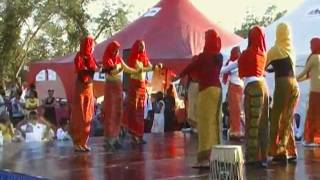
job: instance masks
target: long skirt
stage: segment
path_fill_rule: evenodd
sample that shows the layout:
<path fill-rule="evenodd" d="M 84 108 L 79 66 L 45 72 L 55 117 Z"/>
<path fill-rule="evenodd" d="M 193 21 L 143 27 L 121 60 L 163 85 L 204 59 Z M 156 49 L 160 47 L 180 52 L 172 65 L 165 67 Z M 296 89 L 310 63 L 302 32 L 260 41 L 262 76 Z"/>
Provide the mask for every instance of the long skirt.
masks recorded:
<path fill-rule="evenodd" d="M 93 117 L 94 109 L 93 88 L 93 84 L 91 83 L 85 84 L 79 81 L 76 81 L 75 92 L 73 96 L 70 124 L 70 132 L 73 142 L 75 146 L 86 146 L 89 138 L 91 121 Z"/>
<path fill-rule="evenodd" d="M 245 149 L 246 155 L 246 162 L 256 162 L 262 160 L 267 160 L 268 128 L 268 110 L 269 112 L 268 103 L 268 94 L 267 87 L 264 81 L 256 81 L 248 84 L 244 90 L 245 98 L 244 102 L 245 110 L 245 131 L 246 145 Z"/>
<path fill-rule="evenodd" d="M 241 128 L 241 109 L 242 101 L 243 89 L 241 86 L 230 83 L 229 85 L 228 92 L 228 102 L 230 117 L 230 135 L 234 135 L 238 136 L 242 135 Z"/>
<path fill-rule="evenodd" d="M 293 128 L 293 121 L 294 111 L 298 101 L 299 95 L 299 89 L 298 84 L 295 78 L 281 77 L 283 78 L 275 78 L 275 89 L 273 97 L 273 104 L 272 109 L 270 115 L 271 115 L 270 130 L 269 147 L 268 151 L 269 155 L 274 157 L 279 156 L 297 156 L 296 148 L 295 144 Z"/>
<path fill-rule="evenodd" d="M 104 105 L 104 133 L 106 138 L 116 138 L 119 136 L 121 124 L 123 108 L 122 84 L 121 81 L 107 81 L 105 84 Z"/>
<path fill-rule="evenodd" d="M 199 87 L 198 83 L 194 82 L 190 82 L 188 90 L 188 105 L 187 112 L 188 120 L 190 124 L 192 127 L 196 127 L 197 125 L 197 115 L 196 117 L 197 109 L 197 99 L 199 91 Z"/>
<path fill-rule="evenodd" d="M 199 90 L 197 107 L 198 121 L 197 125 L 198 131 L 198 154 L 197 156 L 198 162 L 201 162 L 209 160 L 212 146 L 220 143 L 220 131 L 219 124 L 221 117 L 221 87 L 210 87 L 200 91 Z"/>
<path fill-rule="evenodd" d="M 308 108 L 307 113 L 305 124 L 304 133 L 304 139 L 306 143 L 313 143 L 320 144 L 320 111 L 319 107 L 320 97 L 320 92 L 310 92 L 309 99 L 309 104 Z"/>
<path fill-rule="evenodd" d="M 128 126 L 129 132 L 133 135 L 137 137 L 143 137 L 144 131 L 144 107 L 145 103 L 146 89 L 145 83 L 146 82 L 133 79 L 129 79 L 128 96 L 128 104 L 127 108 L 128 122 Z"/>

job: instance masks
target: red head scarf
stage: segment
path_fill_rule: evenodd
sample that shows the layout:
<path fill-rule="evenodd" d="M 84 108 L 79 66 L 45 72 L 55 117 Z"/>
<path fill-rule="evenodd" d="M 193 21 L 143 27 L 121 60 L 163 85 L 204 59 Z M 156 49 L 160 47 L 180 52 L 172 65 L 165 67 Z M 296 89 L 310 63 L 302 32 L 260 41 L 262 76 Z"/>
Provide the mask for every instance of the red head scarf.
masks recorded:
<path fill-rule="evenodd" d="M 80 51 L 77 53 L 75 58 L 74 61 L 76 72 L 79 73 L 79 76 L 82 81 L 85 82 L 90 81 L 88 80 L 92 79 L 94 72 L 97 66 L 97 65 L 92 52 L 94 44 L 94 40 L 91 36 L 87 36 L 82 42 L 80 46 Z M 87 70 L 85 73 L 84 70 L 87 69 Z"/>
<path fill-rule="evenodd" d="M 266 49 L 265 36 L 262 28 L 258 26 L 254 26 L 250 31 L 249 33 L 248 40 L 248 46 L 246 50 L 240 56 L 238 65 L 239 65 L 239 77 L 258 76 L 262 76 L 264 73 L 264 71 L 266 63 L 266 53 L 265 55 Z"/>
<path fill-rule="evenodd" d="M 318 37 L 314 37 L 316 38 L 312 38 L 310 42 L 311 53 L 308 58 L 306 64 L 307 64 L 310 59 L 311 56 L 315 54 L 320 54 L 320 38 Z M 307 74 L 307 78 L 311 77 L 310 76 L 308 72 Z"/>
<path fill-rule="evenodd" d="M 143 40 L 137 40 L 133 45 L 131 49 L 130 55 L 128 60 L 128 64 L 130 67 L 135 68 L 136 62 L 137 61 L 143 62 L 144 66 L 147 66 L 149 62 L 145 48 L 145 46 L 141 51 L 140 47 L 143 45 L 144 46 L 145 44 Z"/>
<path fill-rule="evenodd" d="M 94 40 L 92 36 L 89 36 L 85 37 L 85 38 L 80 45 L 80 52 L 81 56 L 91 56 L 92 54 L 94 44 Z"/>
<path fill-rule="evenodd" d="M 240 47 L 238 46 L 234 47 L 233 47 L 230 54 L 230 57 L 226 64 L 227 65 L 230 63 L 228 62 L 233 62 L 239 59 L 241 53 L 239 53 L 240 51 Z M 223 75 L 223 80 L 221 81 L 225 84 L 227 83 L 229 75 L 231 74 L 229 73 L 227 73 Z"/>
<path fill-rule="evenodd" d="M 264 55 L 266 51 L 265 35 L 262 28 L 258 26 L 254 26 L 249 32 L 248 39 L 248 50 L 253 51 L 251 52 L 256 53 L 260 55 Z"/>
<path fill-rule="evenodd" d="M 105 52 L 104 53 L 103 60 L 103 64 L 105 68 L 112 68 L 116 65 L 120 63 L 121 63 L 121 58 L 117 53 L 116 55 L 116 51 L 120 48 L 120 44 L 116 41 L 112 41 L 106 48 Z"/>
<path fill-rule="evenodd" d="M 312 54 L 320 54 L 320 38 L 318 37 L 315 37 L 314 39 L 313 37 L 310 43 L 311 45 L 311 50 Z"/>
<path fill-rule="evenodd" d="M 205 44 L 203 52 L 206 53 L 212 53 L 216 54 L 220 53 L 221 47 L 221 39 L 216 31 L 212 29 L 211 29 L 205 32 Z"/>

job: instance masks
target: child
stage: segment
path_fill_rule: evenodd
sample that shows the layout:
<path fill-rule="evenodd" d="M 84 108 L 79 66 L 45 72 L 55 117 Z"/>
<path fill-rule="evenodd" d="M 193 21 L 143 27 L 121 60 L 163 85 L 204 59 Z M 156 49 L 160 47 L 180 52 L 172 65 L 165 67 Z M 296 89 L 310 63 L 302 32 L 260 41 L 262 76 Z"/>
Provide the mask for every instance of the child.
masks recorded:
<path fill-rule="evenodd" d="M 39 101 L 37 94 L 37 92 L 35 91 L 30 91 L 30 96 L 26 98 L 25 107 L 26 111 L 27 109 L 27 115 L 28 113 L 28 112 L 33 111 L 37 111 L 38 108 L 40 104 Z"/>
<path fill-rule="evenodd" d="M 163 94 L 162 92 L 158 92 L 156 96 L 156 102 L 157 110 L 155 111 L 153 125 L 151 131 L 153 133 L 159 133 L 164 132 L 164 120 L 165 122 L 164 116 L 165 104 L 163 100 Z"/>
<path fill-rule="evenodd" d="M 20 126 L 20 128 L 19 128 L 26 142 L 39 142 L 44 141 L 50 139 L 50 127 L 40 122 L 40 119 L 36 111 L 31 111 L 29 114 L 29 115 L 28 119 L 26 123 Z"/>
<path fill-rule="evenodd" d="M 7 114 L 3 114 L 0 118 L 0 130 L 2 133 L 2 137 L 3 135 L 4 142 L 11 142 L 14 134 L 14 129 L 9 117 Z"/>
<path fill-rule="evenodd" d="M 61 121 L 61 126 L 57 131 L 57 135 L 56 133 L 57 139 L 57 140 L 62 141 L 67 141 L 71 139 L 71 138 L 68 132 L 69 126 L 69 121 L 65 118 L 64 117 Z"/>

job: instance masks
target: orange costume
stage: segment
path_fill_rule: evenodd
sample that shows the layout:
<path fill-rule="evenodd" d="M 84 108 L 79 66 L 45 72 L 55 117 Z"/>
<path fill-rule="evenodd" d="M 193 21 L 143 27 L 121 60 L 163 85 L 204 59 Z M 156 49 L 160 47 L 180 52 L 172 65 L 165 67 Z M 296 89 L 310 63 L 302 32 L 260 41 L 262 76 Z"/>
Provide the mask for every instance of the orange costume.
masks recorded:
<path fill-rule="evenodd" d="M 93 117 L 94 109 L 93 90 L 93 86 L 92 81 L 94 73 L 97 67 L 96 62 L 93 56 L 92 52 L 94 41 L 92 37 L 88 36 L 82 42 L 80 46 L 80 52 L 77 53 L 74 60 L 75 68 L 77 76 L 75 87 L 75 91 L 73 95 L 70 124 L 70 132 L 76 151 L 89 151 L 87 144 L 90 132 L 90 124 Z"/>

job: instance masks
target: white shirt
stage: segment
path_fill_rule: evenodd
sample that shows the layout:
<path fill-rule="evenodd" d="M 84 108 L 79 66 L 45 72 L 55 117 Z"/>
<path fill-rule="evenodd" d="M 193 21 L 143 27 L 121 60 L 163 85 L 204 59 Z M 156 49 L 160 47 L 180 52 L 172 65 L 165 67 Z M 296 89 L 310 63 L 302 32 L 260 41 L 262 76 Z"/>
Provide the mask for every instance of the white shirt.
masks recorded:
<path fill-rule="evenodd" d="M 294 132 L 296 137 L 302 137 L 303 132 L 302 127 L 301 123 L 302 124 L 300 120 L 300 124 L 299 128 L 298 128 L 296 123 L 295 122 L 294 120 Z"/>
<path fill-rule="evenodd" d="M 46 129 L 46 125 L 39 123 L 34 124 L 30 123 L 24 124 L 26 125 L 21 126 L 21 130 L 26 133 L 25 141 L 28 142 L 41 142 L 44 138 L 45 133 Z"/>
<path fill-rule="evenodd" d="M 71 138 L 68 133 L 69 132 L 62 130 L 64 129 L 60 128 L 57 130 L 57 139 L 60 140 L 67 140 L 71 139 Z"/>
<path fill-rule="evenodd" d="M 238 69 L 238 61 L 231 62 L 231 60 L 228 65 L 223 66 L 220 72 L 222 74 L 230 73 L 230 82 L 233 84 L 238 85 L 242 87 L 243 87 L 243 81 L 239 78 Z"/>
<path fill-rule="evenodd" d="M 263 81 L 264 80 L 263 77 L 251 76 L 247 77 L 245 77 L 244 80 L 244 86 L 246 87 L 249 83 L 257 81 Z"/>

